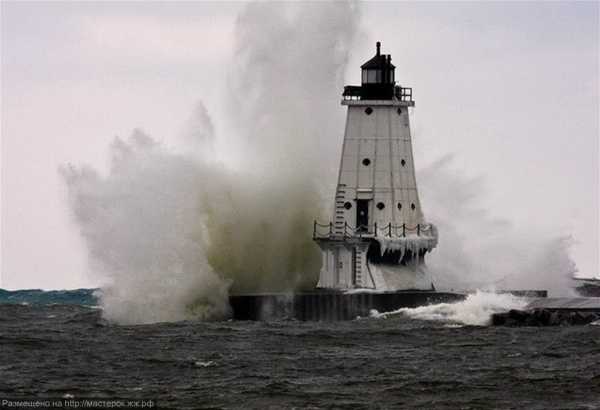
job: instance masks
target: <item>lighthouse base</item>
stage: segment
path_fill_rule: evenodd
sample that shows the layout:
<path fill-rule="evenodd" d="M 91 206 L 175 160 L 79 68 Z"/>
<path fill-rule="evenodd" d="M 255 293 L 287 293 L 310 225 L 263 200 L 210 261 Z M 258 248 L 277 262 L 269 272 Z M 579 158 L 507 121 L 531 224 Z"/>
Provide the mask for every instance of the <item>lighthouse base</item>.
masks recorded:
<path fill-rule="evenodd" d="M 384 238 L 378 237 L 362 238 L 315 238 L 322 251 L 322 266 L 317 287 L 323 289 L 338 290 L 369 289 L 381 292 L 405 290 L 435 291 L 434 284 L 425 264 L 425 254 L 435 247 L 437 243 L 437 236 L 413 236 L 398 238 Z"/>
<path fill-rule="evenodd" d="M 376 264 L 368 262 L 367 265 L 368 271 L 376 286 L 376 289 L 388 292 L 406 290 L 429 290 L 434 291 L 436 290 L 432 276 L 424 264 L 409 266 L 381 264 Z"/>

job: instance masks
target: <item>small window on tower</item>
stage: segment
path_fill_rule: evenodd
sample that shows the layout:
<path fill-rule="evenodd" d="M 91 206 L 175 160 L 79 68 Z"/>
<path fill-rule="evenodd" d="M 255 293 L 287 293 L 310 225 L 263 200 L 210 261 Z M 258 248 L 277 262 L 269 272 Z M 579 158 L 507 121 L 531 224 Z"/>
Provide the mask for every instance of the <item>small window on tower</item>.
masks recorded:
<path fill-rule="evenodd" d="M 368 115 L 370 115 L 373 111 L 374 110 L 370 107 L 368 107 L 365 109 L 365 113 Z"/>
<path fill-rule="evenodd" d="M 411 209 L 414 210 L 416 209 L 416 207 L 414 203 L 411 204 Z"/>
<path fill-rule="evenodd" d="M 379 202 L 376 206 L 377 206 L 377 209 L 382 210 L 385 208 L 385 204 L 383 202 Z"/>
<path fill-rule="evenodd" d="M 397 205 L 398 210 L 401 210 L 402 209 L 402 205 L 403 204 L 399 203 Z"/>
<path fill-rule="evenodd" d="M 371 162 L 369 158 L 365 158 L 362 160 L 362 164 L 365 166 L 369 166 Z"/>
<path fill-rule="evenodd" d="M 401 161 L 401 165 L 404 167 L 406 164 L 406 162 L 403 158 Z"/>
<path fill-rule="evenodd" d="M 399 108 L 397 110 L 398 115 L 401 115 L 402 114 L 402 110 L 403 109 Z"/>
<path fill-rule="evenodd" d="M 352 204 L 349 202 L 345 202 L 344 207 L 346 210 L 350 210 L 352 208 Z"/>

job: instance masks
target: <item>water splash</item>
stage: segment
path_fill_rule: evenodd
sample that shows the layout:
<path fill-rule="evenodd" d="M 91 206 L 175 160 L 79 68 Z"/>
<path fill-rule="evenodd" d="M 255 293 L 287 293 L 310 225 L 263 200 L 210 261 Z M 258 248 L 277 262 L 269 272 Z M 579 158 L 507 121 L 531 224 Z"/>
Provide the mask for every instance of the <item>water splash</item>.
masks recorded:
<path fill-rule="evenodd" d="M 120 323 L 142 323 L 200 318 L 222 318 L 228 313 L 228 292 L 282 291 L 315 286 L 320 262 L 319 249 L 311 242 L 312 219 L 322 213 L 323 191 L 333 192 L 335 162 L 323 161 L 339 143 L 335 138 L 343 124 L 343 113 L 337 102 L 348 54 L 357 22 L 357 10 L 349 3 L 325 3 L 305 5 L 260 3 L 248 5 L 238 18 L 236 50 L 231 76 L 232 114 L 230 118 L 238 132 L 233 135 L 216 135 L 212 119 L 202 104 L 197 106 L 181 137 L 179 146 L 169 147 L 138 129 L 128 139 L 116 138 L 109 149 L 110 169 L 106 176 L 88 167 L 62 166 L 60 172 L 68 188 L 71 211 L 88 249 L 90 266 L 105 284 L 100 295 L 105 317 Z M 273 39 L 285 39 L 286 52 L 274 52 Z M 241 155 L 215 152 L 222 146 L 240 149 Z M 231 162 L 217 163 L 214 158 L 235 158 Z M 219 138 L 226 138 L 227 144 L 217 144 Z"/>
<path fill-rule="evenodd" d="M 533 229 L 529 226 L 516 226 L 512 221 L 493 215 L 498 211 L 485 208 L 482 204 L 486 194 L 486 186 L 484 177 L 470 178 L 457 165 L 457 159 L 452 155 L 448 155 L 419 170 L 419 185 L 429 220 L 436 224 L 440 233 L 438 246 L 426 259 L 437 289 L 537 289 L 548 290 L 551 296 L 571 296 L 573 283 L 571 277 L 578 270 L 570 255 L 570 251 L 573 241 L 565 232 L 551 232 Z"/>
<path fill-rule="evenodd" d="M 172 153 L 138 129 L 127 141 L 116 137 L 110 148 L 111 161 L 109 174 L 104 177 L 88 167 L 76 168 L 72 166 L 61 167 L 61 173 L 69 190 L 71 210 L 87 246 L 92 270 L 106 282 L 100 295 L 106 318 L 124 323 L 143 323 L 227 315 L 227 282 L 209 266 L 204 251 L 208 239 L 204 227 L 199 221 L 202 215 L 197 204 L 210 171 L 192 158 Z"/>
<path fill-rule="evenodd" d="M 444 322 L 456 324 L 484 326 L 489 324 L 492 314 L 504 312 L 513 309 L 523 309 L 528 303 L 526 299 L 517 297 L 510 294 L 502 294 L 478 291 L 468 295 L 464 301 L 453 303 L 443 303 L 432 305 L 413 308 L 404 308 L 389 312 L 381 313 L 375 311 L 371 312 L 371 317 L 378 318 L 386 318 L 398 315 L 405 316 L 412 319 Z"/>

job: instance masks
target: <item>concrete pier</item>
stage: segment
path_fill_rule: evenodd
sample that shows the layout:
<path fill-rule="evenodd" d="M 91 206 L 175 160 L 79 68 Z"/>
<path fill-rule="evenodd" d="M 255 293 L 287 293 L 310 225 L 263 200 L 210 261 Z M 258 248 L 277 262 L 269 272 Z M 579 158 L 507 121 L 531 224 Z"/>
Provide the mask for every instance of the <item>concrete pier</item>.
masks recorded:
<path fill-rule="evenodd" d="M 507 312 L 499 313 L 492 315 L 491 321 L 494 326 L 566 326 L 577 325 L 600 324 L 600 297 L 580 298 L 554 298 L 540 298 L 534 299 L 522 310 L 511 310 Z"/>
<path fill-rule="evenodd" d="M 600 313 L 600 297 L 587 297 L 565 298 L 551 297 L 553 298 L 541 298 L 533 300 L 526 308 L 527 310 L 538 309 L 544 309 L 550 311 L 581 312 L 591 312 Z"/>
<path fill-rule="evenodd" d="M 347 293 L 330 291 L 305 293 L 285 294 L 281 293 L 240 295 L 229 297 L 233 318 L 237 320 L 264 320 L 283 319 L 287 318 L 301 320 L 352 320 L 359 316 L 364 317 L 368 316 L 370 311 L 374 309 L 380 312 L 391 311 L 406 307 L 414 307 L 432 304 L 457 302 L 464 299 L 467 295 L 462 293 L 427 291 L 367 292 Z"/>

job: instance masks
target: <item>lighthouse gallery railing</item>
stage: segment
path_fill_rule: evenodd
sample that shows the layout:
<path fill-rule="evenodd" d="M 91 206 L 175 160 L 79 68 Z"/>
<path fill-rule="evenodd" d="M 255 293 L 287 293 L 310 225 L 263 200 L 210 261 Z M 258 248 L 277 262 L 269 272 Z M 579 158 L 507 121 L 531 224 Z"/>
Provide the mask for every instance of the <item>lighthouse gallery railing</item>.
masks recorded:
<path fill-rule="evenodd" d="M 343 232 L 339 232 L 332 222 L 328 224 L 320 224 L 315 219 L 313 229 L 313 239 L 346 238 L 362 238 L 377 237 L 400 238 L 404 238 L 412 234 L 430 236 L 434 228 L 432 224 L 418 224 L 415 226 L 410 226 L 406 224 L 398 225 L 387 224 L 379 227 L 377 223 L 370 225 L 361 225 L 353 227 L 344 222 Z"/>

